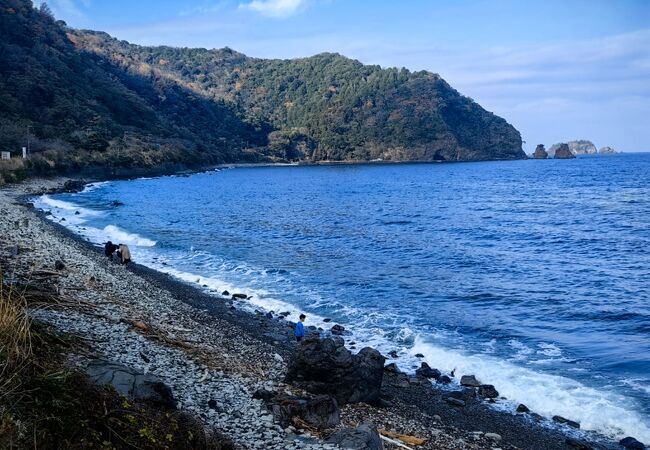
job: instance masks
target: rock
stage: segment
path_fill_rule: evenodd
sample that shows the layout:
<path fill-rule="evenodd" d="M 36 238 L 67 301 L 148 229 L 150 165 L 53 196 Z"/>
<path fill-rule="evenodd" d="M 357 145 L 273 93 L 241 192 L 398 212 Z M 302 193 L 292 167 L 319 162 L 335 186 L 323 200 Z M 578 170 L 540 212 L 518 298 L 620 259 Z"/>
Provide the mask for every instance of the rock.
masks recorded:
<path fill-rule="evenodd" d="M 325 318 L 323 321 L 323 322 L 328 323 L 332 321 L 332 319 L 330 318 Z"/>
<path fill-rule="evenodd" d="M 565 441 L 569 446 L 579 450 L 593 450 L 593 447 L 587 443 L 583 441 L 576 439 L 568 437 Z"/>
<path fill-rule="evenodd" d="M 481 383 L 476 379 L 474 375 L 464 375 L 461 377 L 460 384 L 463 386 L 473 387 L 477 387 L 481 386 Z"/>
<path fill-rule="evenodd" d="M 424 358 L 424 355 L 420 353 L 418 353 L 414 355 L 416 358 Z"/>
<path fill-rule="evenodd" d="M 115 200 L 111 202 L 111 205 L 116 207 L 119 206 L 121 206 L 125 204 L 117 200 Z"/>
<path fill-rule="evenodd" d="M 230 296 L 230 295 L 229 291 L 225 290 L 220 294 L 223 296 Z"/>
<path fill-rule="evenodd" d="M 284 360 L 280 354 L 274 353 L 273 357 L 276 361 L 280 363 L 284 362 Z"/>
<path fill-rule="evenodd" d="M 552 420 L 556 422 L 561 424 L 565 424 L 571 427 L 578 429 L 580 428 L 580 424 L 577 422 L 570 420 L 558 415 L 552 417 Z"/>
<path fill-rule="evenodd" d="M 277 394 L 276 392 L 271 391 L 264 389 L 259 389 L 254 392 L 252 396 L 253 399 L 257 399 L 262 400 L 266 403 L 270 402 Z"/>
<path fill-rule="evenodd" d="M 75 215 L 80 215 L 80 212 L 79 211 L 75 211 Z"/>
<path fill-rule="evenodd" d="M 335 324 L 330 330 L 332 334 L 337 335 L 342 335 L 345 330 L 346 329 L 342 326 L 338 324 Z"/>
<path fill-rule="evenodd" d="M 613 154 L 618 153 L 612 147 L 606 146 L 599 149 L 598 153 L 603 154 Z"/>
<path fill-rule="evenodd" d="M 533 156 L 534 159 L 547 159 L 548 157 L 548 153 L 547 153 L 543 144 L 539 144 L 536 148 L 534 153 Z"/>
<path fill-rule="evenodd" d="M 308 399 L 279 395 L 268 400 L 267 405 L 271 409 L 274 421 L 284 428 L 291 425 L 294 417 L 297 417 L 311 426 L 320 429 L 325 429 L 332 428 L 340 423 L 340 411 L 337 402 L 332 396 L 326 395 L 317 396 L 312 399 Z"/>
<path fill-rule="evenodd" d="M 567 144 L 560 144 L 556 151 L 555 150 L 554 157 L 556 159 L 570 159 L 575 158 L 575 155 L 572 153 Z"/>
<path fill-rule="evenodd" d="M 450 377 L 446 375 L 441 375 L 441 376 L 437 381 L 442 384 L 448 384 L 452 381 Z"/>
<path fill-rule="evenodd" d="M 65 269 L 66 267 L 64 263 L 60 260 L 56 260 L 55 263 L 55 268 L 57 271 L 61 271 Z"/>
<path fill-rule="evenodd" d="M 388 353 L 388 354 L 390 357 L 394 359 L 398 357 L 398 355 L 397 351 L 393 350 Z"/>
<path fill-rule="evenodd" d="M 485 433 L 484 437 L 494 441 L 496 442 L 500 442 L 502 439 L 501 435 L 500 435 L 496 433 Z"/>
<path fill-rule="evenodd" d="M 217 404 L 216 400 L 212 399 L 208 400 L 208 407 L 212 409 L 217 409 Z"/>
<path fill-rule="evenodd" d="M 309 335 L 302 343 L 290 361 L 286 378 L 287 382 L 294 382 L 308 391 L 317 394 L 329 394 L 335 397 L 339 404 L 362 402 L 371 403 L 376 403 L 379 399 L 384 370 L 385 359 L 377 350 L 366 347 L 355 355 L 345 348 L 343 339 L 338 337 L 321 339 Z"/>
<path fill-rule="evenodd" d="M 519 404 L 516 409 L 516 412 L 519 413 L 528 413 L 530 412 L 529 408 L 525 405 L 523 404 Z"/>
<path fill-rule="evenodd" d="M 594 144 L 590 141 L 586 140 L 575 140 L 569 142 L 565 144 L 560 143 L 552 145 L 548 152 L 550 156 L 554 154 L 557 159 L 557 152 L 562 145 L 567 145 L 568 149 L 573 155 L 584 154 L 597 154 L 597 149 Z"/>
<path fill-rule="evenodd" d="M 279 316 L 284 317 L 286 317 L 290 315 L 290 312 L 288 311 L 284 311 L 279 314 Z"/>
<path fill-rule="evenodd" d="M 382 442 L 376 427 L 372 424 L 367 423 L 361 425 L 356 428 L 345 428 L 332 435 L 326 442 L 328 443 L 335 444 L 344 449 L 369 450 L 383 450 Z"/>
<path fill-rule="evenodd" d="M 467 403 L 463 400 L 452 397 L 448 397 L 444 400 L 448 403 L 453 406 L 464 407 L 466 404 Z"/>
<path fill-rule="evenodd" d="M 100 360 L 90 362 L 86 371 L 92 381 L 97 384 L 101 385 L 108 384 L 114 387 L 117 392 L 130 399 L 145 401 L 155 405 L 171 409 L 176 409 L 176 401 L 173 396 L 171 389 L 159 379 L 149 374 L 145 374 L 118 364 Z"/>
<path fill-rule="evenodd" d="M 416 375 L 422 377 L 430 379 L 432 378 L 436 380 L 440 379 L 441 373 L 438 369 L 431 368 L 426 362 L 422 362 L 420 368 L 416 370 Z"/>
<path fill-rule="evenodd" d="M 232 294 L 231 298 L 234 299 L 246 299 L 249 297 L 245 294 L 239 293 L 234 293 L 236 294 Z"/>
<path fill-rule="evenodd" d="M 645 449 L 645 445 L 634 438 L 632 437 L 625 437 L 619 441 L 619 444 L 623 447 L 628 450 L 643 450 Z"/>
<path fill-rule="evenodd" d="M 498 397 L 499 395 L 498 391 L 495 389 L 493 385 L 480 385 L 478 389 L 478 395 L 482 397 L 487 398 L 493 399 Z"/>
<path fill-rule="evenodd" d="M 387 364 L 384 368 L 385 371 L 391 373 L 401 373 L 401 372 L 395 363 L 389 363 L 391 364 Z"/>

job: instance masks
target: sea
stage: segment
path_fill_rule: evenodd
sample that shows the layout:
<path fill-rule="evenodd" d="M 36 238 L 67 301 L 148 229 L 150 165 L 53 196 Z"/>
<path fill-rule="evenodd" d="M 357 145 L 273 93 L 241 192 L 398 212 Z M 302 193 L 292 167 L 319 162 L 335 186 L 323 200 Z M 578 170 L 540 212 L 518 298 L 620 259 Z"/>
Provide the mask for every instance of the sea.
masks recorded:
<path fill-rule="evenodd" d="M 581 156 L 574 160 L 534 160 L 458 163 L 239 167 L 225 167 L 197 174 L 94 183 L 81 192 L 36 197 L 36 206 L 51 213 L 48 217 L 99 246 L 108 240 L 129 245 L 135 261 L 216 294 L 224 291 L 245 293 L 253 297 L 238 304 L 243 308 L 289 313 L 291 321 L 304 311 L 307 324 L 328 330 L 334 322 L 343 325 L 353 352 L 370 345 L 384 354 L 397 351 L 396 363 L 405 371 L 413 372 L 422 360 L 446 373 L 473 374 L 484 383 L 493 384 L 504 398 L 493 407 L 513 412 L 520 402 L 543 416 L 559 415 L 580 422 L 581 427 L 615 439 L 630 435 L 650 444 L 650 154 L 633 153 L 601 156 Z"/>

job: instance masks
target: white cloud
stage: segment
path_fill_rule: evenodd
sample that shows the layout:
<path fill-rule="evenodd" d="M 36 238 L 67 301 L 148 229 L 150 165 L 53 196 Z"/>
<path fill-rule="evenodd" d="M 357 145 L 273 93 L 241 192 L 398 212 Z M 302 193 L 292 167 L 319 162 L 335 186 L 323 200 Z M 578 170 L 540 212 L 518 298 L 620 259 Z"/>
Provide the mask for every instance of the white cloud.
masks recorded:
<path fill-rule="evenodd" d="M 305 0 L 253 0 L 252 2 L 240 4 L 240 8 L 248 9 L 269 17 L 278 18 L 285 18 L 294 14 L 306 3 Z"/>

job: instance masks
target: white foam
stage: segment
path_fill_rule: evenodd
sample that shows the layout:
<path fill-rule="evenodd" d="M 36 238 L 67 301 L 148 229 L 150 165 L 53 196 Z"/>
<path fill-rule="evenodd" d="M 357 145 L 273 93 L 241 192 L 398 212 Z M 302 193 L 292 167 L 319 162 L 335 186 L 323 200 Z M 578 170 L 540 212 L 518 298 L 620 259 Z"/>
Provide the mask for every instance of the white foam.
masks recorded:
<path fill-rule="evenodd" d="M 108 181 L 105 181 L 101 182 L 88 183 L 80 193 L 81 194 L 90 192 L 95 190 L 103 186 L 109 185 L 112 182 Z"/>
<path fill-rule="evenodd" d="M 524 403 L 533 411 L 548 417 L 558 415 L 580 422 L 582 429 L 595 431 L 614 438 L 633 436 L 641 441 L 650 442 L 650 424 L 648 418 L 632 410 L 633 401 L 608 390 L 591 388 L 569 378 L 536 371 L 487 355 L 479 355 L 465 354 L 461 351 L 439 347 L 418 336 L 410 354 L 422 353 L 430 365 L 446 371 L 456 368 L 456 375 L 473 374 L 482 382 L 495 385 L 501 394 L 509 400 L 511 409 L 518 403 Z"/>
<path fill-rule="evenodd" d="M 138 234 L 128 232 L 114 225 L 108 225 L 102 230 L 106 238 L 103 240 L 111 240 L 118 243 L 124 243 L 140 247 L 152 247 L 156 245 L 156 241 L 143 237 Z"/>

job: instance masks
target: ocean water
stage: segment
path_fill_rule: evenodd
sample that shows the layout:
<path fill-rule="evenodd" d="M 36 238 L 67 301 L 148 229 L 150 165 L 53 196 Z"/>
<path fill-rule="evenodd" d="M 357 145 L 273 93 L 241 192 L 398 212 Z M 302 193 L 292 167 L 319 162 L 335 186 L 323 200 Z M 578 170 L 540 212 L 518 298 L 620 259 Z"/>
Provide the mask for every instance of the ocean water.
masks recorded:
<path fill-rule="evenodd" d="M 405 370 L 415 370 L 420 352 L 431 366 L 460 375 L 472 373 L 485 383 L 494 384 L 506 400 L 495 406 L 512 411 L 520 401 L 544 416 L 561 415 L 580 422 L 583 428 L 614 437 L 629 435 L 650 443 L 650 153 L 606 156 L 586 156 L 571 160 L 522 161 L 445 164 L 362 165 L 232 168 L 192 175 L 100 183 L 88 186 L 82 193 L 39 197 L 36 206 L 52 212 L 51 218 L 98 244 L 109 240 L 130 244 L 134 260 L 215 292 L 244 292 L 254 296 L 245 306 L 261 309 L 307 314 L 307 325 L 329 327 L 324 317 L 344 325 L 349 332 L 346 341 L 399 353 L 398 364 Z"/>

